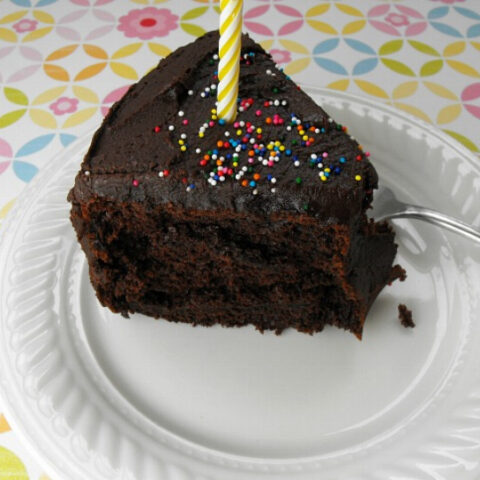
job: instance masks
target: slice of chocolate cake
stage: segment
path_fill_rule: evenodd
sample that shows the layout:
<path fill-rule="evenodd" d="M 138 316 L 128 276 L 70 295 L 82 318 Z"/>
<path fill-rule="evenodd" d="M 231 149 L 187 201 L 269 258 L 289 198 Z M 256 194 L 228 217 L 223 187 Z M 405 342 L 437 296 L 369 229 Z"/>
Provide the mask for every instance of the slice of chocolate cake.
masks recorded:
<path fill-rule="evenodd" d="M 211 32 L 189 45 L 179 48 L 127 92 L 123 99 L 115 104 L 94 137 L 68 198 L 72 204 L 71 219 L 89 263 L 90 278 L 100 302 L 115 312 L 128 313 L 138 312 L 172 321 L 206 325 L 240 326 L 252 324 L 260 330 L 271 329 L 279 332 L 288 327 L 310 333 L 320 331 L 329 323 L 361 335 L 366 313 L 382 288 L 403 274 L 401 268 L 391 268 L 396 252 L 393 233 L 386 223 L 369 222 L 365 214 L 377 184 L 377 175 L 367 155 L 350 135 L 276 67 L 269 54 L 247 36 L 243 38 L 237 121 L 230 125 L 218 119 L 215 111 L 218 59 L 218 32 Z"/>

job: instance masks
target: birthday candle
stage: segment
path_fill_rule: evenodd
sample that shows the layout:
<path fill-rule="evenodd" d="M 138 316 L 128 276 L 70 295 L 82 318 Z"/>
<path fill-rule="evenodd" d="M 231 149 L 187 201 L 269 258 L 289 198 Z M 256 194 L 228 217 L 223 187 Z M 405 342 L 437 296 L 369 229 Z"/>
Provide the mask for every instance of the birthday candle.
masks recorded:
<path fill-rule="evenodd" d="M 243 0 L 220 0 L 220 6 L 221 10 L 220 19 L 219 62 L 219 69 L 218 73 L 219 81 L 217 96 L 218 103 L 217 110 L 219 118 L 231 123 L 236 119 L 240 61 L 242 26 L 242 10 Z"/>

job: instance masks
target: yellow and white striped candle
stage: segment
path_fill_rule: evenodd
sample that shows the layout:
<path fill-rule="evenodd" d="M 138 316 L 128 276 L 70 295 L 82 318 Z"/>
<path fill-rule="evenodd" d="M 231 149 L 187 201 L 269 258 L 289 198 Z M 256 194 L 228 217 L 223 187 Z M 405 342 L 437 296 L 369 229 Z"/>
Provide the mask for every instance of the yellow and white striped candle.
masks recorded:
<path fill-rule="evenodd" d="M 243 0 L 220 0 L 220 6 L 221 10 L 220 19 L 219 62 L 219 67 L 218 71 L 219 83 L 217 93 L 217 114 L 219 118 L 231 123 L 235 120 L 237 112 L 237 104 L 240 64 L 242 25 L 242 12 Z"/>

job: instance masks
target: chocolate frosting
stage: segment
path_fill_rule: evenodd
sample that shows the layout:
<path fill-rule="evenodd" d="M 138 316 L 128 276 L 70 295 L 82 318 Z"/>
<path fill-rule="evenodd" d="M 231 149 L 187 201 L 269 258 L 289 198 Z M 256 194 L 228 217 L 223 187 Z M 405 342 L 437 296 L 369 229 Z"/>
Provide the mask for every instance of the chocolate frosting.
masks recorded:
<path fill-rule="evenodd" d="M 188 45 L 178 49 L 159 63 L 157 67 L 130 88 L 123 98 L 113 106 L 94 136 L 70 195 L 70 201 L 83 203 L 96 196 L 114 202 L 141 202 L 152 208 L 162 204 L 173 204 L 189 209 L 208 210 L 227 209 L 239 212 L 268 215 L 278 212 L 294 212 L 314 216 L 325 223 L 348 223 L 369 206 L 378 179 L 375 170 L 355 140 L 275 65 L 270 55 L 247 35 L 243 36 L 239 88 L 239 111 L 236 121 L 244 124 L 222 124 L 211 110 L 215 109 L 218 63 L 218 31 L 212 31 Z M 272 151 L 276 153 L 276 160 L 265 165 Z M 206 154 L 210 158 L 200 164 Z M 273 150 L 266 148 L 273 141 Z M 324 181 L 318 176 L 323 171 Z M 223 170 L 218 171 L 219 160 Z"/>

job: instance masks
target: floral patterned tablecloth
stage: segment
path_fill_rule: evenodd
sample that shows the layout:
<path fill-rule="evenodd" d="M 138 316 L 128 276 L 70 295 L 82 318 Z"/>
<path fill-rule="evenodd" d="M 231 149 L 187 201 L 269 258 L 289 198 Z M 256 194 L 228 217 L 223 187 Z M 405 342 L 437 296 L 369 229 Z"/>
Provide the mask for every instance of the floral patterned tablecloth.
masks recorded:
<path fill-rule="evenodd" d="M 126 89 L 175 48 L 216 27 L 218 20 L 218 0 L 0 0 L 0 224 L 21 192 L 54 155 L 99 124 L 111 105 L 122 96 Z M 338 0 L 244 0 L 244 29 L 263 45 L 297 82 L 351 92 L 380 100 L 434 124 L 477 154 L 480 148 L 480 1 L 476 0 Z M 48 479 L 8 424 L 8 420 L 0 412 L 0 480 Z"/>

